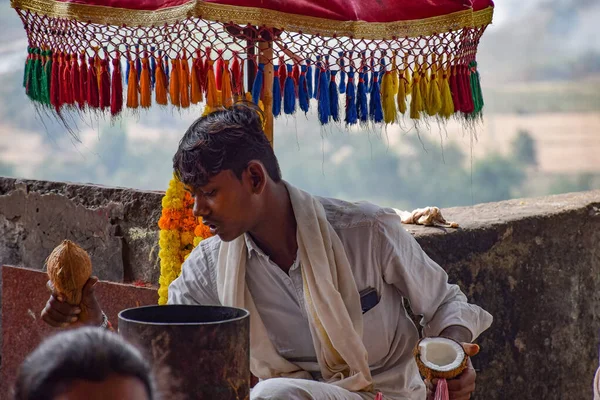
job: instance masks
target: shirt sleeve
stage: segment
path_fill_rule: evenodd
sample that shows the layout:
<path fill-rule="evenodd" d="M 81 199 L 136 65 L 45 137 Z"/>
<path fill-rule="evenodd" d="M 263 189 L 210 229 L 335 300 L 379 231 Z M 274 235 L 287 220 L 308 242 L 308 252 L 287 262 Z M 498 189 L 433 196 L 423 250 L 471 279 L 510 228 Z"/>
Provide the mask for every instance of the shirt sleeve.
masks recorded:
<path fill-rule="evenodd" d="M 213 248 L 215 243 L 205 243 L 203 241 L 192 251 L 182 266 L 182 271 L 179 277 L 174 280 L 169 286 L 168 291 L 168 304 L 197 305 L 221 305 L 218 297 L 216 281 L 216 258 L 218 255 L 218 245 L 216 250 Z"/>
<path fill-rule="evenodd" d="M 384 282 L 395 286 L 405 298 L 409 300 L 411 308 L 414 314 L 422 316 L 421 324 L 425 336 L 437 336 L 446 328 L 453 325 L 459 325 L 469 329 L 474 340 L 491 325 L 493 318 L 488 312 L 473 304 L 469 304 L 466 297 L 457 285 L 448 283 L 448 277 L 445 271 L 426 254 L 412 235 L 402 227 L 399 216 L 391 210 L 386 210 L 378 216 L 381 264 Z"/>

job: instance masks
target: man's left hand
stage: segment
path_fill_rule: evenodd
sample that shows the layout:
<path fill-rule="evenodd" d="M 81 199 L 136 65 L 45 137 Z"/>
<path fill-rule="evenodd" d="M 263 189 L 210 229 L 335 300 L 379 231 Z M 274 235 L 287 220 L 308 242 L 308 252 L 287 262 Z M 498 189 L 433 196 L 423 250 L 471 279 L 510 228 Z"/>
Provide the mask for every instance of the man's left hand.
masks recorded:
<path fill-rule="evenodd" d="M 475 391 L 476 372 L 472 365 L 470 357 L 469 358 L 465 370 L 459 375 L 453 379 L 447 380 L 448 391 L 450 400 L 467 400 L 471 398 L 471 394 Z M 427 389 L 427 400 L 433 400 L 438 379 L 433 379 L 432 381 L 425 381 Z M 476 355 L 479 350 L 479 346 L 469 343 L 462 343 L 465 352 L 469 357 Z"/>

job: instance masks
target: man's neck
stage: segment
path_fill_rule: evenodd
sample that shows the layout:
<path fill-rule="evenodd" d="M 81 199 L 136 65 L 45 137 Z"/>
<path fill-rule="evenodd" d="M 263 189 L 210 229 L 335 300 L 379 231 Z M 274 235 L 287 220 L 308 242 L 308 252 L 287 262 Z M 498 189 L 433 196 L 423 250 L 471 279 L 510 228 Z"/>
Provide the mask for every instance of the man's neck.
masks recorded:
<path fill-rule="evenodd" d="M 271 194 L 267 198 L 260 224 L 257 225 L 253 230 L 249 232 L 257 246 L 276 264 L 285 272 L 288 273 L 296 257 L 298 248 L 296 235 L 297 229 L 296 221 L 287 188 L 283 182 L 276 183 L 272 182 L 268 189 Z"/>

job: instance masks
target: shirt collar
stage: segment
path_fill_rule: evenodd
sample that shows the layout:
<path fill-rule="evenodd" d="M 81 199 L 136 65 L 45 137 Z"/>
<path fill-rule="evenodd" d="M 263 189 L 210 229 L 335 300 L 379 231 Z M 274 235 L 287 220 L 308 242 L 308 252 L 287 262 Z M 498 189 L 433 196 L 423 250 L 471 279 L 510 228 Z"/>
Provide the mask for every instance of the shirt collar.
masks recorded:
<path fill-rule="evenodd" d="M 244 237 L 248 252 L 248 259 L 252 258 L 253 252 L 257 255 L 262 258 L 269 259 L 269 258 L 256 244 L 252 238 L 248 233 L 244 233 Z M 300 257 L 299 248 L 297 254 L 291 269 L 290 267 L 290 271 L 298 268 L 299 264 L 299 259 Z"/>
<path fill-rule="evenodd" d="M 248 233 L 244 233 L 244 237 L 248 252 L 248 258 L 252 257 L 253 253 L 255 253 L 259 256 L 263 257 L 267 257 L 265 253 L 259 248 Z"/>

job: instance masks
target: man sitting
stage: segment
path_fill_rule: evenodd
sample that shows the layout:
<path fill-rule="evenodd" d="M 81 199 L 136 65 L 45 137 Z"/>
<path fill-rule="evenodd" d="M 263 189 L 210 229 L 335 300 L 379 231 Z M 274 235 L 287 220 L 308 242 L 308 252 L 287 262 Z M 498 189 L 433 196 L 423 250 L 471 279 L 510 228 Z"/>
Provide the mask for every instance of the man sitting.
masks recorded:
<path fill-rule="evenodd" d="M 181 274 L 169 287 L 169 304 L 223 305 L 247 308 L 251 313 L 251 371 L 262 380 L 252 391 L 251 399 L 373 399 L 378 391 L 387 399 L 424 399 L 427 391 L 411 354 L 420 336 L 403 305 L 403 299 L 407 299 L 413 312 L 421 316 L 424 336 L 445 336 L 467 344 L 491 325 L 492 317 L 486 311 L 469 303 L 457 285 L 449 284 L 447 273 L 425 254 L 412 236 L 402 228 L 400 218 L 393 210 L 366 203 L 351 203 L 335 199 L 315 197 L 282 180 L 278 162 L 264 133 L 261 112 L 249 105 L 237 104 L 196 120 L 184 135 L 173 160 L 175 173 L 194 195 L 194 215 L 202 218 L 215 236 L 200 243 L 183 264 Z M 52 325 L 58 326 L 78 317 L 74 309 L 52 296 L 43 313 L 43 318 Z M 448 383 L 451 400 L 468 399 L 475 388 L 475 372 L 471 364 L 461 375 Z M 93 308 L 86 323 L 100 325 L 103 315 L 88 287 L 83 297 Z"/>

